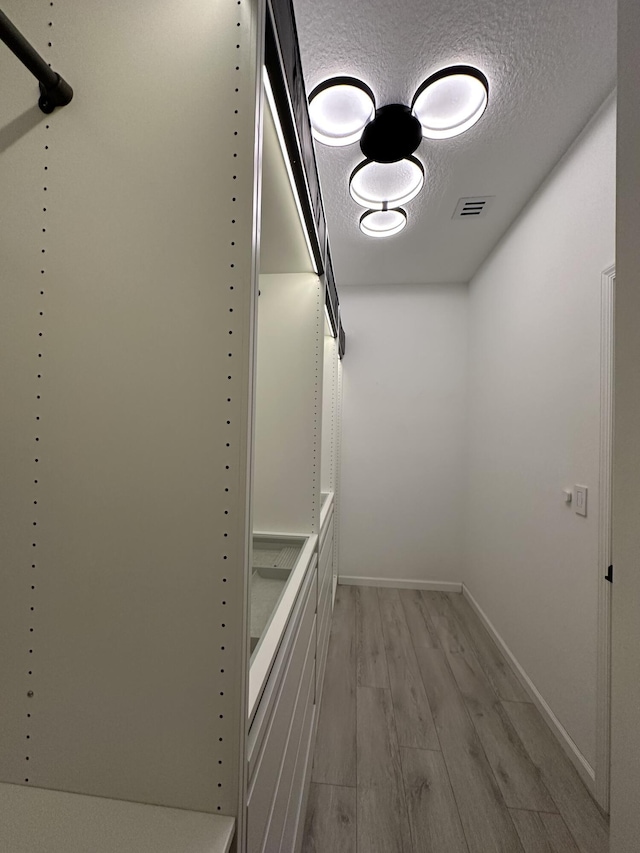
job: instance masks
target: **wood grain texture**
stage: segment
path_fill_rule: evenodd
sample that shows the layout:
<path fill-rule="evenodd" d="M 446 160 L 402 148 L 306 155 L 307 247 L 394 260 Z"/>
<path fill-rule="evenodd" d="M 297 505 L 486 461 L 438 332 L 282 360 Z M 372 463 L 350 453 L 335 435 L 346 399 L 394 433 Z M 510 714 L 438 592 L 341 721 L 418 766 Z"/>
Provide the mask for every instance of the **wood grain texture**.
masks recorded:
<path fill-rule="evenodd" d="M 468 849 L 444 759 L 440 752 L 412 749 L 401 749 L 401 757 L 409 821 L 414 850 L 423 853 L 468 853 Z"/>
<path fill-rule="evenodd" d="M 463 652 L 472 648 L 472 644 L 463 626 L 454 611 L 448 594 L 440 591 L 425 591 L 421 592 L 422 597 L 436 631 L 442 649 L 449 652 Z M 450 594 L 458 596 L 460 594 Z"/>
<path fill-rule="evenodd" d="M 508 701 L 527 702 L 531 701 L 529 696 L 512 670 L 510 665 L 463 594 L 449 594 L 449 601 L 453 611 L 457 616 L 459 622 L 465 626 L 466 633 L 473 642 L 480 663 L 483 668 L 488 679 L 499 698 Z"/>
<path fill-rule="evenodd" d="M 356 587 L 356 622 L 357 640 L 356 649 L 357 671 L 357 686 L 363 686 L 385 688 L 389 687 L 388 673 L 383 641 L 381 621 L 377 589 L 372 587 Z"/>
<path fill-rule="evenodd" d="M 403 788 L 399 787 L 357 788 L 357 833 L 358 851 L 365 853 L 414 853 L 412 846 Z"/>
<path fill-rule="evenodd" d="M 315 785 L 307 818 L 304 853 L 344 852 L 373 853 L 608 853 L 607 823 L 534 705 L 527 701 L 501 701 L 503 695 L 524 695 L 515 675 L 476 615 L 460 594 L 424 591 L 339 587 L 315 758 L 314 781 L 342 779 L 344 786 Z M 411 747 L 423 738 L 442 750 Z M 389 686 L 367 686 L 366 680 Z"/>
<path fill-rule="evenodd" d="M 302 853 L 356 853 L 356 792 L 354 788 L 311 783 L 302 846 Z"/>
<path fill-rule="evenodd" d="M 405 614 L 406 621 L 412 635 L 414 644 L 417 643 L 420 648 L 439 648 L 440 644 L 428 608 L 420 590 L 402 589 L 398 591 Z"/>
<path fill-rule="evenodd" d="M 510 808 L 557 812 L 556 807 L 541 779 L 539 771 L 528 755 L 490 684 L 475 655 L 468 651 L 463 654 L 447 655 L 447 659 L 506 804 Z"/>
<path fill-rule="evenodd" d="M 344 786 L 356 786 L 356 648 L 355 631 L 356 591 L 353 587 L 338 586 L 336 594 L 318 726 L 312 777 L 314 782 Z"/>
<path fill-rule="evenodd" d="M 542 813 L 539 815 L 546 832 L 554 853 L 579 853 L 576 843 L 568 829 L 562 816 L 558 814 Z"/>
<path fill-rule="evenodd" d="M 521 853 L 522 848 L 505 804 L 456 684 L 443 651 L 423 649 L 418 656 L 421 671 L 460 815 L 470 853 Z"/>
<path fill-rule="evenodd" d="M 357 825 L 358 849 L 372 853 L 411 853 L 410 835 L 391 695 L 389 689 L 357 687 Z"/>
<path fill-rule="evenodd" d="M 357 689 L 357 785 L 368 788 L 397 786 L 402 783 L 402 776 L 399 749 L 397 740 L 391 695 L 388 689 L 361 687 Z"/>
<path fill-rule="evenodd" d="M 379 589 L 379 600 L 389 677 L 398 740 L 399 746 L 438 750 L 440 746 L 428 701 L 423 684 L 402 605 L 396 589 Z"/>
<path fill-rule="evenodd" d="M 525 853 L 580 853 L 578 848 L 561 816 L 557 814 L 540 814 L 534 811 L 511 810 L 510 813 L 524 849 Z"/>
<path fill-rule="evenodd" d="M 503 702 L 503 705 L 520 738 L 532 759 L 539 768 L 544 782 L 575 841 L 581 853 L 606 853 L 608 849 L 608 823 L 599 810 L 576 771 L 562 751 L 550 730 L 536 708 L 531 704 Z"/>

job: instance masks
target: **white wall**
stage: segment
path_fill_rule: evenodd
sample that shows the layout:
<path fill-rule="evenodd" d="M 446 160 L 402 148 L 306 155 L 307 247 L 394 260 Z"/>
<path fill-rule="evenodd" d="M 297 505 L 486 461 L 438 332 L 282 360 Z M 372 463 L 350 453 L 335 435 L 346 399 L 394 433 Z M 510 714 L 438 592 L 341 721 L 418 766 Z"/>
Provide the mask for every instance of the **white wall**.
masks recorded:
<path fill-rule="evenodd" d="M 596 633 L 598 568 L 599 352 L 601 272 L 614 261 L 615 105 L 611 100 L 582 134 L 470 284 L 469 519 L 467 585 L 590 765 L 595 762 Z M 589 514 L 585 519 L 563 503 L 562 489 L 579 483 L 589 487 Z"/>
<path fill-rule="evenodd" d="M 342 316 L 348 333 L 348 353 L 343 363 L 344 379 L 341 485 L 341 577 L 369 577 L 402 580 L 435 580 L 459 582 L 462 577 L 465 461 L 467 344 L 467 285 L 440 285 L 342 288 L 341 297 Z"/>
<path fill-rule="evenodd" d="M 640 321 L 640 242 L 638 238 L 638 222 L 640 190 L 640 161 L 638 157 L 638 140 L 640 136 L 640 107 L 638 100 L 640 69 L 637 46 L 640 35 L 640 7 L 636 0 L 619 0 L 619 95 L 618 132 L 616 348 L 615 369 L 614 504 L 613 550 L 615 570 L 612 623 L 612 756 L 611 799 L 611 853 L 626 853 L 637 848 L 640 831 L 640 811 L 637 806 L 640 787 L 640 728 L 637 723 L 640 704 L 640 552 L 640 446 L 638 425 L 640 421 L 640 336 L 638 332 Z"/>

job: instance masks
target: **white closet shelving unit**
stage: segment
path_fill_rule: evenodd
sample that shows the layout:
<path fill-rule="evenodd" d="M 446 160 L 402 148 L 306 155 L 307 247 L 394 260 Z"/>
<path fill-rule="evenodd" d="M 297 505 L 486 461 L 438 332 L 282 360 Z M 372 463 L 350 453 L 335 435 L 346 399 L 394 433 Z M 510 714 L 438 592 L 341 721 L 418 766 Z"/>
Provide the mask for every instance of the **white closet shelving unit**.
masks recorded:
<path fill-rule="evenodd" d="M 323 384 L 321 474 L 322 501 L 321 520 L 321 540 L 326 532 L 331 531 L 326 543 L 331 543 L 331 554 L 327 568 L 327 576 L 331 578 L 329 585 L 331 609 L 332 611 L 338 579 L 338 510 L 340 487 L 342 380 L 342 355 L 344 355 L 344 340 L 339 313 L 339 307 L 330 254 L 327 250 L 326 262 L 326 280 L 329 297 L 325 317 Z M 333 327 L 338 327 L 339 333 L 337 337 L 333 334 Z"/>
<path fill-rule="evenodd" d="M 340 338 L 324 338 L 326 235 L 302 92 L 295 90 L 296 33 L 289 0 L 186 0 L 182 3 L 7 0 L 2 9 L 76 90 L 71 104 L 46 116 L 37 108 L 37 85 L 16 59 L 0 44 L 3 293 L 0 320 L 2 412 L 0 515 L 3 571 L 0 671 L 0 808 L 13 819 L 0 822 L 0 848 L 35 852 L 40 831 L 50 853 L 105 849 L 105 827 L 118 825 L 117 853 L 160 851 L 292 853 L 300 844 L 330 614 L 327 578 L 335 572 L 328 512 L 321 509 L 321 487 L 336 492 L 338 463 L 336 421 Z M 253 632 L 251 628 L 253 572 L 260 581 L 282 582 Z M 265 60 L 275 95 L 271 109 L 263 95 Z M 151 837 L 158 820 L 167 828 L 161 844 Z M 288 165 L 294 143 L 306 154 Z"/>

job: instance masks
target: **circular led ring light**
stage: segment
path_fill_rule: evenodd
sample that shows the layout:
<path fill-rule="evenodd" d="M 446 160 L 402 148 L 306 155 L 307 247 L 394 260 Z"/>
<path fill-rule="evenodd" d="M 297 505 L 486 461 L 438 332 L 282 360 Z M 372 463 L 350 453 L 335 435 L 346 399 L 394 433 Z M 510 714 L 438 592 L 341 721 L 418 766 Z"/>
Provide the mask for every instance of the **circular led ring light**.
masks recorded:
<path fill-rule="evenodd" d="M 385 237 L 397 234 L 404 229 L 407 223 L 407 216 L 405 211 L 400 208 L 385 210 L 371 210 L 366 212 L 359 220 L 359 227 L 363 234 L 372 237 Z"/>
<path fill-rule="evenodd" d="M 387 210 L 407 203 L 417 196 L 424 184 L 424 169 L 420 161 L 413 156 L 394 163 L 380 163 L 370 160 L 365 160 L 356 167 L 350 176 L 349 185 L 350 193 L 355 202 L 364 207 L 374 210 Z"/>
<path fill-rule="evenodd" d="M 373 93 L 367 85 L 355 78 L 342 76 L 329 79 L 314 88 L 309 97 L 309 113 L 314 138 L 326 145 L 337 147 L 351 144 L 359 140 L 365 127 L 375 115 L 375 99 Z"/>
<path fill-rule="evenodd" d="M 430 76 L 418 89 L 413 99 L 412 110 L 414 114 L 421 123 L 423 136 L 433 139 L 451 138 L 460 134 L 472 127 L 482 117 L 488 102 L 488 81 L 484 74 L 475 67 L 460 65 L 443 69 Z"/>

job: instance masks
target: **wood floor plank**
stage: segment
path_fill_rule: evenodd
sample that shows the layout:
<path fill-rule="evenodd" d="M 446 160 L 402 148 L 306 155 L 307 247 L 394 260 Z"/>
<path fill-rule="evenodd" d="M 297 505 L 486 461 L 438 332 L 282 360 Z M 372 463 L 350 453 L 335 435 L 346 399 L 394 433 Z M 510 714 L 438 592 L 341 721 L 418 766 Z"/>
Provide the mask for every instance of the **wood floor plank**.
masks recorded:
<path fill-rule="evenodd" d="M 387 659 L 390 686 L 399 746 L 438 750 L 440 746 L 406 621 L 404 611 L 397 590 L 392 589 L 378 590 L 384 641 Z"/>
<path fill-rule="evenodd" d="M 420 647 L 429 648 L 439 648 L 440 644 L 429 612 L 420 590 L 402 589 L 398 591 L 405 614 L 406 621 L 413 634 L 414 642 L 419 643 Z"/>
<path fill-rule="evenodd" d="M 358 849 L 370 853 L 412 853 L 401 766 L 391 695 L 388 689 L 365 687 L 357 687 L 357 831 Z"/>
<path fill-rule="evenodd" d="M 440 742 L 470 853 L 522 853 L 522 848 L 499 789 L 447 662 L 444 650 L 422 649 L 417 656 Z"/>
<path fill-rule="evenodd" d="M 397 786 L 402 784 L 402 774 L 391 695 L 388 689 L 364 687 L 357 687 L 357 785 L 364 788 Z"/>
<path fill-rule="evenodd" d="M 608 824 L 597 807 L 576 771 L 567 758 L 537 709 L 532 704 L 503 702 L 504 707 L 520 738 L 532 759 L 540 770 L 543 780 L 581 853 L 605 853 L 608 849 Z"/>
<path fill-rule="evenodd" d="M 404 797 L 403 788 L 365 788 L 357 787 L 357 837 L 358 851 L 365 853 L 413 853 Z"/>
<path fill-rule="evenodd" d="M 502 652 L 498 647 L 463 594 L 449 594 L 449 601 L 453 611 L 464 626 L 467 634 L 474 644 L 480 663 L 483 668 L 488 679 L 500 699 L 507 701 L 530 702 L 530 698 L 514 673 Z"/>
<path fill-rule="evenodd" d="M 580 853 L 562 818 L 559 814 L 540 814 L 534 811 L 511 810 L 510 813 L 524 849 L 525 853 Z"/>
<path fill-rule="evenodd" d="M 443 756 L 440 752 L 411 749 L 400 749 L 406 800 L 413 845 L 414 850 L 420 853 L 468 853 L 468 848 Z"/>
<path fill-rule="evenodd" d="M 389 684 L 387 666 L 382 634 L 382 629 L 377 589 L 372 587 L 356 587 L 356 625 L 357 635 L 356 650 L 357 672 L 357 686 L 388 688 Z"/>
<path fill-rule="evenodd" d="M 430 591 L 422 590 L 421 594 L 436 631 L 442 649 L 449 652 L 462 652 L 473 646 L 461 622 L 456 615 L 447 594 L 439 591 Z"/>
<path fill-rule="evenodd" d="M 608 824 L 535 707 L 530 702 L 499 650 L 468 603 L 460 595 L 440 593 L 429 609 L 430 593 L 339 587 L 320 714 L 313 778 L 314 782 L 331 781 L 336 784 L 313 784 L 305 826 L 304 853 L 420 853 L 607 853 Z M 402 742 L 414 735 L 421 688 L 410 686 L 417 665 L 441 752 L 398 746 L 398 728 Z M 439 648 L 440 637 L 449 651 Z"/>
<path fill-rule="evenodd" d="M 356 853 L 356 788 L 311 783 L 302 846 L 302 853 Z"/>
<path fill-rule="evenodd" d="M 579 853 L 576 843 L 568 829 L 564 820 L 561 815 L 557 814 L 541 813 L 540 816 L 550 842 L 554 853 Z"/>
<path fill-rule="evenodd" d="M 531 760 L 487 678 L 475 655 L 468 651 L 463 654 L 447 654 L 447 659 L 506 804 L 509 808 L 554 812 L 558 811 L 541 778 L 539 770 Z"/>
<path fill-rule="evenodd" d="M 537 812 L 533 811 L 519 810 L 510 810 L 511 817 L 513 821 L 524 849 L 525 853 L 553 853 L 547 838 L 544 826 Z"/>
<path fill-rule="evenodd" d="M 319 718 L 312 776 L 314 782 L 344 786 L 356 786 L 356 633 L 355 629 L 356 589 L 350 586 L 337 586 Z"/>

